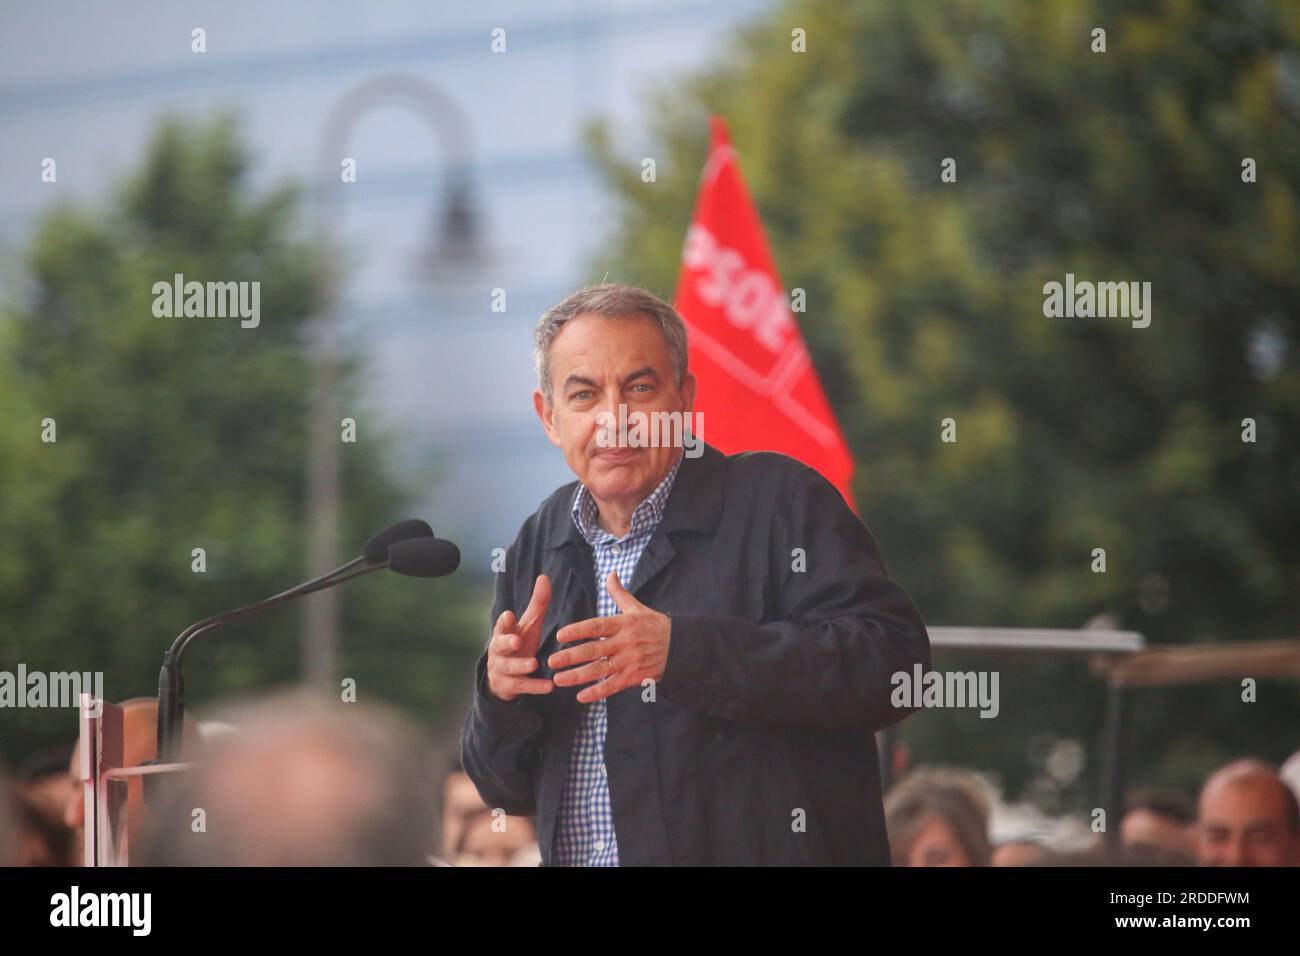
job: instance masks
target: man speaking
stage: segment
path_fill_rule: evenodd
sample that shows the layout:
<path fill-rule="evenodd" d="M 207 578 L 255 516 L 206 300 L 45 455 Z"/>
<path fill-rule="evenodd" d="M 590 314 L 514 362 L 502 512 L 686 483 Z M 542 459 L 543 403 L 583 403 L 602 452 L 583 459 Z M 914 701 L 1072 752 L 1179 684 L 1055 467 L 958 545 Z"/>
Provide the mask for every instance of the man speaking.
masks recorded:
<path fill-rule="evenodd" d="M 828 481 L 793 458 L 766 452 L 728 456 L 692 437 L 664 442 L 648 423 L 691 420 L 696 382 L 687 367 L 687 328 L 672 307 L 647 292 L 618 284 L 580 290 L 547 312 L 536 329 L 536 413 L 578 480 L 556 490 L 523 525 L 497 579 L 492 635 L 477 667 L 474 701 L 463 732 L 462 763 L 486 803 L 511 815 L 536 815 L 544 866 L 889 864 L 874 733 L 909 713 L 890 704 L 891 675 L 931 664 L 926 626 L 905 592 L 890 579 L 871 534 Z"/>

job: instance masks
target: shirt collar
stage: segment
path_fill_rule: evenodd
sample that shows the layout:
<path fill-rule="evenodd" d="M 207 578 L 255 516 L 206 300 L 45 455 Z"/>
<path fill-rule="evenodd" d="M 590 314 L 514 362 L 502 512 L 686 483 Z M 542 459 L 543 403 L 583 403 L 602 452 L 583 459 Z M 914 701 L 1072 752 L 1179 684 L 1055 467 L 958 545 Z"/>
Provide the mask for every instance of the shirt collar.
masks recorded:
<path fill-rule="evenodd" d="M 657 526 L 662 516 L 668 497 L 684 456 L 681 453 L 666 476 L 647 497 L 634 509 L 627 537 L 643 533 Z M 593 545 L 607 537 L 612 538 L 612 534 L 599 526 L 596 502 L 584 485 L 579 484 L 571 510 L 574 522 L 584 539 Z"/>

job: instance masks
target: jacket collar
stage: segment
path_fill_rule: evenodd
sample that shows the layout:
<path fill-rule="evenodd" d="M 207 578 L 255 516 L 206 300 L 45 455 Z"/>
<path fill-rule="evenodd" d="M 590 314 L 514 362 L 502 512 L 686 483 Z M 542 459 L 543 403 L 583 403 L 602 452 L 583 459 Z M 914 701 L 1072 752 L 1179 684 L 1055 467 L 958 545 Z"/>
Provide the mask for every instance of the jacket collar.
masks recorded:
<path fill-rule="evenodd" d="M 666 566 L 676 553 L 668 536 L 691 532 L 712 536 L 718 527 L 723 506 L 723 474 L 727 458 L 719 450 L 702 442 L 702 452 L 697 458 L 683 457 L 659 523 L 638 563 L 633 582 L 628 587 L 632 593 Z M 557 521 L 551 522 L 546 550 L 560 550 L 586 588 L 594 594 L 590 548 L 572 518 L 568 507 L 561 509 Z M 567 494 L 562 500 L 571 501 Z"/>
<path fill-rule="evenodd" d="M 667 474 L 645 500 L 638 504 L 632 515 L 627 536 L 643 534 L 657 526 L 661 519 L 676 476 L 684 459 L 680 454 Z M 571 511 L 573 519 L 584 539 L 593 546 L 599 541 L 616 536 L 599 526 L 598 508 L 594 499 L 584 485 L 579 484 Z"/>
<path fill-rule="evenodd" d="M 727 456 L 713 446 L 701 442 L 702 454 L 696 458 L 684 457 L 677 477 L 667 502 L 661 525 L 665 533 L 691 531 L 711 535 L 717 530 L 723 507 L 723 476 Z"/>
<path fill-rule="evenodd" d="M 671 487 L 657 531 L 667 533 L 690 531 L 711 535 L 715 532 L 720 519 L 723 501 L 723 486 L 719 479 L 725 456 L 713 446 L 703 442 L 701 456 L 694 458 L 684 455 L 680 462 L 678 473 Z M 571 508 L 549 533 L 546 549 L 553 550 L 572 545 L 583 545 L 587 543 L 573 520 Z M 581 486 L 575 483 L 575 492 Z"/>

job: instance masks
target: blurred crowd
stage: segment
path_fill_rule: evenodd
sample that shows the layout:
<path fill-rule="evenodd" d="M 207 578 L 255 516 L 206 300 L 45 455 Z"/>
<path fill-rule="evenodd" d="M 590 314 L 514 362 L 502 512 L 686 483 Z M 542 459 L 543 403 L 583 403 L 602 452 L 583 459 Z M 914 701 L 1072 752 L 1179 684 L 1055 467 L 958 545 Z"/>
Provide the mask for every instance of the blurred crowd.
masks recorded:
<path fill-rule="evenodd" d="M 1279 768 L 1261 759 L 1237 759 L 1215 770 L 1204 781 L 1195 797 L 1176 789 L 1140 788 L 1128 793 L 1116 833 L 1110 832 L 1103 814 L 1094 810 L 1085 828 L 1090 838 L 1067 848 L 1021 835 L 992 838 L 990 789 L 978 774 L 936 767 L 916 770 L 890 789 L 884 804 L 894 866 L 1219 866 L 1300 866 L 1300 751 Z"/>
<path fill-rule="evenodd" d="M 278 695 L 225 710 L 215 720 L 186 720 L 180 758 L 189 767 L 184 773 L 135 777 L 128 781 L 125 844 L 132 865 L 187 866 L 265 865 L 462 866 L 536 865 L 540 860 L 531 819 L 507 816 L 486 806 L 457 762 L 442 768 L 420 732 L 393 711 L 294 692 Z M 85 860 L 85 789 L 79 744 L 32 756 L 0 779 L 0 866 L 80 866 Z M 122 702 L 123 767 L 138 768 L 157 758 L 157 698 L 138 698 Z"/>
<path fill-rule="evenodd" d="M 209 721 L 186 720 L 181 759 L 191 766 L 185 773 L 132 778 L 127 785 L 127 845 L 133 865 L 375 865 L 536 866 L 540 860 L 533 821 L 487 807 L 457 762 L 441 767 L 417 729 L 389 710 L 289 692 L 243 705 Z M 1089 818 L 1083 845 L 1062 846 L 1022 834 L 993 836 L 993 792 L 981 777 L 968 771 L 922 767 L 909 773 L 886 794 L 885 811 L 895 866 L 1139 865 L 1144 866 L 1300 866 L 1300 752 L 1280 768 L 1256 758 L 1236 759 L 1208 775 L 1196 794 L 1145 788 L 1129 793 L 1116 834 Z M 83 864 L 86 815 L 81 754 L 76 745 L 32 756 L 0 781 L 0 863 L 12 866 L 74 866 Z M 156 758 L 157 700 L 139 697 L 122 703 L 124 767 L 139 767 Z"/>

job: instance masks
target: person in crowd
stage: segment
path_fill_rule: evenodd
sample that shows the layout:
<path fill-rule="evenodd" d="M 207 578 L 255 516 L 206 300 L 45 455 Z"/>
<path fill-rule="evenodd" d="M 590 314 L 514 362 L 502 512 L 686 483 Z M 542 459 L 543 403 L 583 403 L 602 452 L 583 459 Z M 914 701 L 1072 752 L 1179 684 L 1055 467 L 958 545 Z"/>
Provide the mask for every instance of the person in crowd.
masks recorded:
<path fill-rule="evenodd" d="M 33 804 L 49 817 L 62 822 L 73 784 L 69 776 L 69 747 L 65 745 L 41 749 L 16 764 L 14 775 L 16 785 Z"/>
<path fill-rule="evenodd" d="M 1001 842 L 993 849 L 991 865 L 997 867 L 1022 867 L 1039 865 L 1047 861 L 1049 852 L 1047 848 L 1032 840 L 1022 839 L 1013 839 Z"/>
<path fill-rule="evenodd" d="M 27 832 L 35 842 L 29 845 L 45 847 L 35 855 L 42 865 L 75 865 L 81 861 L 80 848 L 76 845 L 73 831 L 65 824 L 65 812 L 74 784 L 68 773 L 68 747 L 45 748 L 29 755 L 16 765 L 13 784 L 16 799 L 20 805 L 19 818 L 27 820 Z M 56 859 L 48 859 L 48 853 L 53 853 Z"/>
<path fill-rule="evenodd" d="M 474 811 L 464 820 L 453 862 L 459 866 L 475 866 L 498 867 L 528 865 L 536 865 L 540 862 L 534 825 L 530 818 L 505 816 L 502 812 L 483 807 Z"/>
<path fill-rule="evenodd" d="M 0 867 L 8 867 L 16 865 L 19 857 L 17 827 L 15 822 L 11 797 L 12 785 L 5 772 L 3 765 L 0 765 Z"/>
<path fill-rule="evenodd" d="M 299 692 L 277 695 L 236 709 L 225 720 L 239 730 L 211 741 L 194 769 L 172 781 L 158 812 L 150 817 L 141 849 L 132 862 L 146 865 L 271 866 L 422 866 L 430 862 L 437 825 L 430 797 L 434 788 L 433 761 L 420 735 L 395 714 L 374 706 L 342 702 Z"/>
<path fill-rule="evenodd" d="M 1283 781 L 1295 796 L 1300 801 L 1300 751 L 1295 751 L 1282 764 L 1279 773 Z"/>
<path fill-rule="evenodd" d="M 493 866 L 516 865 L 522 862 L 536 863 L 540 859 L 536 843 L 535 824 L 531 817 L 508 816 L 484 805 L 473 782 L 457 760 L 447 774 L 443 785 L 441 851 L 447 860 L 458 865 L 486 865 Z M 477 827 L 476 833 L 470 834 L 466 830 L 472 825 Z"/>
<path fill-rule="evenodd" d="M 1126 849 L 1136 851 L 1141 850 L 1152 856 L 1168 855 L 1170 865 L 1190 866 L 1195 863 L 1194 831 L 1195 809 L 1189 798 L 1179 791 L 1151 788 L 1132 791 L 1126 801 L 1126 811 L 1121 823 L 1121 844 Z"/>
<path fill-rule="evenodd" d="M 443 855 L 449 859 L 455 855 L 460 845 L 465 823 L 472 815 L 486 808 L 475 786 L 457 759 L 444 778 L 442 793 L 440 849 Z"/>
<path fill-rule="evenodd" d="M 1258 759 L 1241 759 L 1230 763 L 1214 772 L 1203 785 L 1199 798 L 1195 848 L 1198 861 L 1202 866 L 1295 866 L 1300 864 L 1300 809 L 1295 795 L 1284 785 L 1274 765 Z"/>
<path fill-rule="evenodd" d="M 897 866 L 937 866 L 970 867 L 991 865 L 992 853 L 988 833 L 989 807 L 988 799 L 977 777 L 960 771 L 924 769 L 913 773 L 893 788 L 885 799 L 886 824 L 891 846 L 893 864 Z"/>
<path fill-rule="evenodd" d="M 10 836 L 9 865 L 21 867 L 66 867 L 72 862 L 71 832 L 57 819 L 51 817 L 24 789 L 22 783 L 10 786 L 8 795 L 1 795 L 0 799 L 7 799 L 11 831 Z"/>

